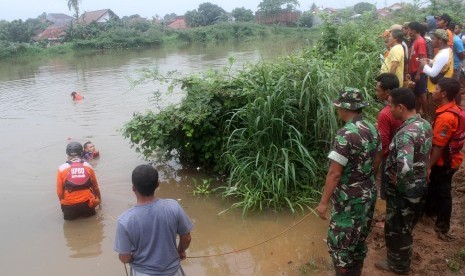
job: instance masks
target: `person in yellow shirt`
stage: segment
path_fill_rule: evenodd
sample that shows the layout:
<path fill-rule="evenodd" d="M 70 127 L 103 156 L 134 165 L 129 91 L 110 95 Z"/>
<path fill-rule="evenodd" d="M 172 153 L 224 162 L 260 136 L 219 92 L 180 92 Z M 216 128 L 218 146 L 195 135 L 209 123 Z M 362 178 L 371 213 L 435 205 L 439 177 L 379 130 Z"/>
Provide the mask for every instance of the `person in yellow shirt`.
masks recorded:
<path fill-rule="evenodd" d="M 395 74 L 398 78 L 401 85 L 403 84 L 404 78 L 404 50 L 401 44 L 403 40 L 403 34 L 401 30 L 393 30 L 390 35 L 388 41 L 390 48 L 391 46 L 389 53 L 387 57 L 384 61 L 381 68 L 381 73 L 391 73 Z"/>

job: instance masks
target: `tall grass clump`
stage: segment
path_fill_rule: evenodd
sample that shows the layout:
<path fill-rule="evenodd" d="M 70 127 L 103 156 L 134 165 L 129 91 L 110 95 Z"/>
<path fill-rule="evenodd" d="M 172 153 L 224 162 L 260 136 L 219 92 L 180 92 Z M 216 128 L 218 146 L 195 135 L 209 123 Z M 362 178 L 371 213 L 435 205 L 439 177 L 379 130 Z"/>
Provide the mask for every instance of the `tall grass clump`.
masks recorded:
<path fill-rule="evenodd" d="M 339 90 L 346 86 L 356 87 L 364 91 L 366 98 L 371 102 L 370 91 L 374 91 L 374 79 L 380 66 L 379 55 L 382 45 L 381 41 L 377 42 L 377 30 L 371 30 L 361 23 L 342 26 L 328 26 L 323 30 L 331 33 L 324 35 L 316 46 L 305 49 L 300 53 L 271 62 L 264 62 L 249 66 L 232 76 L 229 71 L 222 71 L 198 77 L 187 77 L 178 82 L 187 93 L 180 105 L 170 107 L 150 116 L 150 120 L 144 121 L 149 116 L 140 114 L 125 126 L 124 136 L 147 155 L 158 150 L 163 154 L 169 151 L 180 157 L 182 161 L 201 166 L 205 164 L 227 175 L 227 180 L 221 191 L 222 196 L 235 198 L 234 207 L 241 207 L 243 211 L 271 209 L 288 209 L 292 211 L 302 210 L 318 201 L 328 163 L 326 157 L 336 130 L 342 125 L 337 118 L 332 102 L 337 96 Z M 366 112 L 369 117 L 374 117 L 375 109 L 371 108 Z M 325 38 L 332 39 L 330 43 Z"/>

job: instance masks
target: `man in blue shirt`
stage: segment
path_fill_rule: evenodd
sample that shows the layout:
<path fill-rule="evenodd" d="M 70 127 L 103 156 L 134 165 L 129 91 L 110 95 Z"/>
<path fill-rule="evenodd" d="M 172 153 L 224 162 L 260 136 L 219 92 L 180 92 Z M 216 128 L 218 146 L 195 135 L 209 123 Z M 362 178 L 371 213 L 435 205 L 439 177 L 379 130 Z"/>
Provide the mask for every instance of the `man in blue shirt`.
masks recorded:
<path fill-rule="evenodd" d="M 463 81 L 463 76 L 461 79 L 462 73 L 462 62 L 465 58 L 465 48 L 462 39 L 458 36 L 461 31 L 460 25 L 458 23 L 454 28 L 453 45 L 454 69 L 453 78 L 459 81 Z M 458 94 L 455 100 L 458 105 L 460 105 L 461 101 L 461 93 L 458 93 Z"/>
<path fill-rule="evenodd" d="M 179 262 L 187 257 L 185 250 L 189 247 L 191 240 L 190 232 L 193 227 L 192 223 L 176 200 L 170 199 L 162 199 L 155 196 L 155 191 L 158 186 L 158 171 L 150 165 L 140 165 L 133 170 L 132 177 L 132 188 L 137 200 L 136 205 L 125 212 L 118 219 L 114 250 L 119 253 L 119 260 L 124 263 L 130 263 L 132 276 L 166 275 L 179 276 L 184 275 Z M 176 244 L 176 238 L 179 234 L 179 244 Z"/>

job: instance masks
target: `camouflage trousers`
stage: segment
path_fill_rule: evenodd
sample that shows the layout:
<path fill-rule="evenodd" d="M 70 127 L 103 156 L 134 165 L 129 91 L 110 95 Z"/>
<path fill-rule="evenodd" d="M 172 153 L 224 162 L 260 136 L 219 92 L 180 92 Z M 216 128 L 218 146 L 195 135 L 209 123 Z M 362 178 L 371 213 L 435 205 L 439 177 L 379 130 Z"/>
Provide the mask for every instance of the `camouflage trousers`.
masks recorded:
<path fill-rule="evenodd" d="M 370 197 L 362 199 L 361 197 L 333 203 L 333 206 L 328 234 L 327 242 L 329 253 L 332 258 L 335 267 L 349 268 L 362 265 L 367 253 L 367 249 L 365 241 L 370 231 L 377 195 L 375 190 Z"/>
<path fill-rule="evenodd" d="M 407 272 L 410 268 L 412 252 L 413 252 L 412 246 L 413 242 L 412 231 L 419 219 L 422 215 L 427 193 L 427 186 L 425 180 L 421 183 L 416 183 L 413 185 L 409 185 L 405 192 L 401 193 L 391 184 L 388 185 L 386 192 L 386 206 L 385 231 L 385 237 L 387 252 L 387 260 L 391 269 L 397 272 Z"/>

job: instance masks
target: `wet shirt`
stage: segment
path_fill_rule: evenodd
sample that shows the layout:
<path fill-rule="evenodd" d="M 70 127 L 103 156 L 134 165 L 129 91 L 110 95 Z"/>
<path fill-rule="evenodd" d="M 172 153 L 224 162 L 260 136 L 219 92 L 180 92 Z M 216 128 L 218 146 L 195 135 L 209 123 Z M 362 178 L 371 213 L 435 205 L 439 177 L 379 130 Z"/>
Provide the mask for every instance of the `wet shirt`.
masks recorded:
<path fill-rule="evenodd" d="M 414 188 L 420 185 L 426 185 L 426 179 L 427 167 L 429 162 L 432 143 L 432 129 L 429 123 L 418 115 L 415 115 L 404 122 L 398 130 L 393 139 L 389 147 L 389 154 L 386 163 L 385 171 L 383 173 L 387 174 L 386 178 L 389 185 L 395 186 L 399 192 L 403 193 L 408 192 L 412 192 L 414 197 L 417 193 Z"/>
<path fill-rule="evenodd" d="M 65 188 L 65 184 L 68 174 L 71 169 L 71 165 L 68 163 L 63 163 L 59 168 L 57 174 L 56 187 L 57 191 L 57 195 L 62 205 L 72 205 L 85 202 L 89 200 L 93 197 L 93 192 L 89 189 L 77 190 L 73 191 L 69 191 Z M 92 183 L 92 189 L 96 195 L 100 195 L 97 179 L 94 171 L 91 165 L 86 162 L 82 162 L 85 169 L 90 176 Z M 80 159 L 73 159 L 72 162 L 80 162 Z"/>
<path fill-rule="evenodd" d="M 331 151 L 328 156 L 329 159 L 338 163 L 344 167 L 343 173 L 339 183 L 334 192 L 332 198 L 333 203 L 337 201 L 342 201 L 354 198 L 359 198 L 363 201 L 364 199 L 371 200 L 372 193 L 376 192 L 374 182 L 374 174 L 373 170 L 374 166 L 373 162 L 377 153 L 381 151 L 381 144 L 378 132 L 372 124 L 364 119 L 361 114 L 356 116 L 345 124 L 345 126 L 338 131 Z"/>
<path fill-rule="evenodd" d="M 449 109 L 454 109 L 460 112 L 460 108 L 456 105 L 455 101 L 449 103 L 439 106 L 436 111 L 436 117 L 435 121 L 433 125 L 433 145 L 437 146 L 442 147 L 446 147 L 453 134 L 455 133 L 458 127 L 459 121 L 458 116 L 450 112 L 445 111 Z M 457 168 L 461 165 L 463 158 L 463 153 L 458 153 L 451 156 L 451 168 Z M 444 166 L 444 159 L 442 154 L 435 165 Z M 447 148 L 443 149 L 447 151 Z"/>

